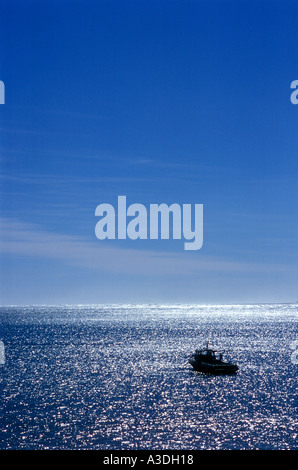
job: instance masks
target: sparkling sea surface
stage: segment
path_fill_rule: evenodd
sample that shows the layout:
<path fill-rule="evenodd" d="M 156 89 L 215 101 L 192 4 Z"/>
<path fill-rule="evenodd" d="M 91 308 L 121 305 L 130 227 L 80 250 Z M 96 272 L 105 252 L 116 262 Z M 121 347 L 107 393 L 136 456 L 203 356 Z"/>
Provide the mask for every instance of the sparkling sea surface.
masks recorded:
<path fill-rule="evenodd" d="M 0 339 L 5 345 L 5 361 L 0 367 L 1 407 L 0 449 L 133 449 L 165 450 L 220 449 L 297 449 L 298 436 L 297 415 L 298 406 L 297 387 L 298 309 L 298 304 L 258 304 L 252 305 L 118 305 L 0 307 Z M 237 362 L 239 370 L 236 376 L 215 376 L 194 372 L 188 361 L 189 355 L 197 348 L 204 345 L 208 339 L 211 347 L 228 350 L 224 358 Z"/>

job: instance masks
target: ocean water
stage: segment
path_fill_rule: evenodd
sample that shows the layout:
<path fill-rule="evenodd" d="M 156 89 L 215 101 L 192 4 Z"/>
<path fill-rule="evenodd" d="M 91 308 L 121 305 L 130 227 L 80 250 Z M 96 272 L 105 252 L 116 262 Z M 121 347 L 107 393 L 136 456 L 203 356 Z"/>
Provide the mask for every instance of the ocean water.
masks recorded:
<path fill-rule="evenodd" d="M 297 449 L 298 434 L 297 419 L 298 402 L 297 393 L 297 365 L 295 347 L 298 337 L 297 319 L 298 305 L 285 304 L 277 305 L 252 305 L 120 305 L 1 307 L 0 312 L 0 339 L 5 345 L 5 361 L 0 367 L 1 407 L 0 449 L 120 449 L 179 450 L 210 449 Z M 212 347 L 228 350 L 225 358 L 237 362 L 239 370 L 236 376 L 214 376 L 194 372 L 186 359 L 198 347 L 205 344 L 208 339 Z"/>

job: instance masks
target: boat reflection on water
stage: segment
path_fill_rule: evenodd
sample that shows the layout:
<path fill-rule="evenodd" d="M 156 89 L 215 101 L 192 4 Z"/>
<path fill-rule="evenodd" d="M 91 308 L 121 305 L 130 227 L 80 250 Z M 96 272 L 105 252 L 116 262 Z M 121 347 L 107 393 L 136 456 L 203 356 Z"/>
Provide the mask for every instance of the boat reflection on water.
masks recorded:
<path fill-rule="evenodd" d="M 212 374 L 236 374 L 238 367 L 235 363 L 227 362 L 223 361 L 223 352 L 217 351 L 210 348 L 209 347 L 207 342 L 206 348 L 198 349 L 190 356 L 188 362 L 192 365 L 194 370 L 197 371 Z"/>

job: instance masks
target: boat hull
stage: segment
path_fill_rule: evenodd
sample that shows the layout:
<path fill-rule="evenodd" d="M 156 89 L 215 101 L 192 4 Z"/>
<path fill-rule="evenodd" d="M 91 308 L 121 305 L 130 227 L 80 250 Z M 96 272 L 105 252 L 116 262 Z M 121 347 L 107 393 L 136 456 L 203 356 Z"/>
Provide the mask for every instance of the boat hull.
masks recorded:
<path fill-rule="evenodd" d="M 190 364 L 192 365 L 194 370 L 200 372 L 216 375 L 231 375 L 236 374 L 238 370 L 238 366 L 234 364 L 230 363 L 212 364 L 205 363 L 201 362 L 193 361 L 189 360 Z"/>

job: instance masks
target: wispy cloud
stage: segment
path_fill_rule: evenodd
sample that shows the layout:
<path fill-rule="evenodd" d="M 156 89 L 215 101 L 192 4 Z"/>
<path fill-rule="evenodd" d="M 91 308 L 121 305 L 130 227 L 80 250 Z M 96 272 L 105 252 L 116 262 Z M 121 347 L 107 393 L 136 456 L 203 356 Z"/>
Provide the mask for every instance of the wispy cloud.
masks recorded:
<path fill-rule="evenodd" d="M 125 160 L 128 164 L 138 166 L 148 167 L 159 169 L 168 169 L 180 171 L 183 170 L 191 171 L 195 171 L 206 174 L 210 173 L 213 175 L 219 172 L 226 171 L 226 167 L 205 164 L 195 163 L 187 159 L 181 154 L 180 159 L 177 155 L 175 160 L 171 159 L 165 159 L 161 157 L 160 159 L 143 157 L 125 158 Z"/>
<path fill-rule="evenodd" d="M 149 179 L 145 177 L 113 176 L 108 176 L 104 177 L 98 176 L 89 176 L 83 177 L 68 175 L 70 176 L 64 175 L 41 173 L 30 173 L 28 172 L 23 174 L 19 173 L 14 175 L 12 174 L 0 174 L 0 179 L 10 182 L 22 183 L 32 185 L 44 185 L 45 183 L 49 183 L 57 185 L 59 184 L 63 185 L 68 183 L 75 184 L 81 184 L 104 183 L 134 182 L 139 181 L 148 181 Z"/>
<path fill-rule="evenodd" d="M 252 263 L 221 259 L 219 257 L 207 256 L 200 252 L 193 253 L 187 252 L 164 252 L 156 250 L 147 250 L 118 247 L 116 240 L 114 245 L 95 239 L 89 241 L 82 237 L 46 231 L 37 225 L 25 223 L 16 219 L 2 218 L 0 222 L 0 253 L 9 254 L 34 258 L 38 257 L 59 260 L 72 266 L 94 269 L 98 271 L 124 275 L 128 274 L 166 276 L 172 277 L 179 276 L 189 276 L 200 275 L 205 272 L 214 273 L 235 273 L 284 271 L 287 267 L 280 265 L 269 265 L 258 263 Z"/>

